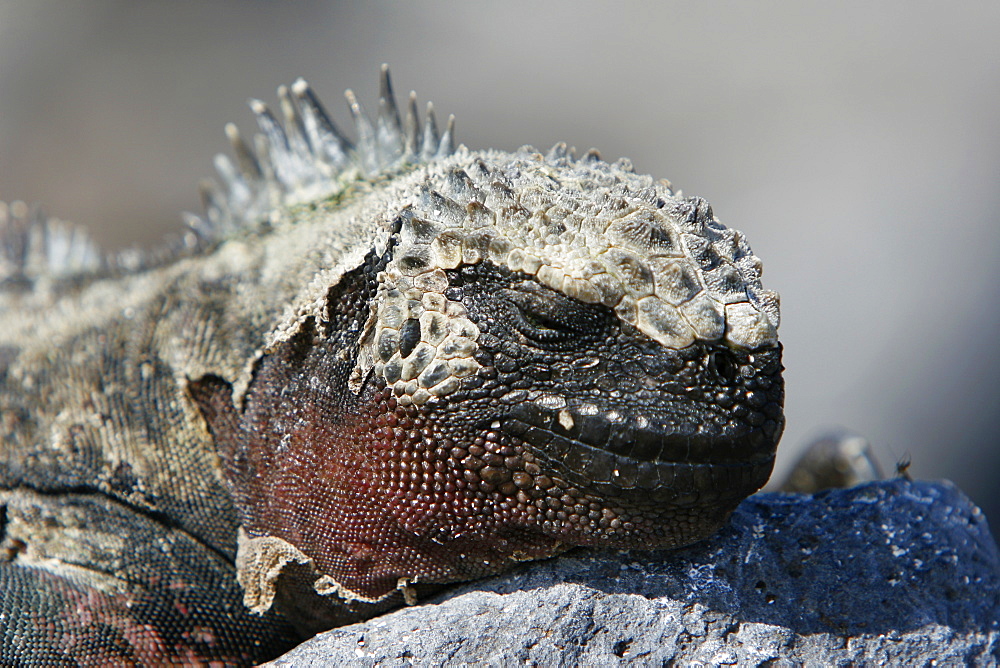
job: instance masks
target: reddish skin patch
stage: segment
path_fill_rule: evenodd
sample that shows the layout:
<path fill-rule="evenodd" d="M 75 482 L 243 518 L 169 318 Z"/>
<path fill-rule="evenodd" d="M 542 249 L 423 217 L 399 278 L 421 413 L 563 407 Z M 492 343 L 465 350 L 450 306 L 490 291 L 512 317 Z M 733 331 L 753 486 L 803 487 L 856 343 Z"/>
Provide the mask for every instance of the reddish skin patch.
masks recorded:
<path fill-rule="evenodd" d="M 723 522 L 737 502 L 673 511 L 668 522 L 664 518 L 662 504 L 652 495 L 639 505 L 601 498 L 542 470 L 529 450 L 515 439 L 496 431 L 469 434 L 468 427 L 450 424 L 447 406 L 401 407 L 387 390 L 376 391 L 363 405 L 339 412 L 323 392 L 285 392 L 279 407 L 270 405 L 283 390 L 252 391 L 241 423 L 238 427 L 226 385 L 205 380 L 195 394 L 207 415 L 225 458 L 228 452 L 231 481 L 249 535 L 281 537 L 314 560 L 319 570 L 356 594 L 373 600 L 396 591 L 401 577 L 411 582 L 442 583 L 468 580 L 508 569 L 520 561 L 549 557 L 575 545 L 613 545 L 617 547 L 670 547 L 695 540 Z M 257 378 L 265 388 L 271 371 L 284 367 L 279 363 L 262 369 Z M 278 383 L 272 387 L 287 389 L 291 386 Z"/>
<path fill-rule="evenodd" d="M 65 602 L 63 615 L 34 619 L 33 623 L 36 629 L 44 629 L 67 658 L 82 666 L 186 665 L 204 665 L 213 658 L 217 665 L 248 665 L 253 657 L 236 653 L 216 652 L 211 659 L 202 653 L 203 647 L 217 645 L 215 632 L 209 627 L 200 626 L 185 635 L 191 644 L 170 644 L 153 622 L 135 619 L 134 610 L 141 601 L 124 594 L 109 594 L 90 587 L 73 584 L 39 569 L 37 576 L 47 589 Z M 124 642 L 107 644 L 109 634 L 116 634 Z"/>
<path fill-rule="evenodd" d="M 248 447 L 246 467 L 257 472 L 247 493 L 251 515 L 245 528 L 253 534 L 281 537 L 314 559 L 319 569 L 350 590 L 368 598 L 377 598 L 396 590 L 400 579 L 439 583 L 470 579 L 508 567 L 513 554 L 532 560 L 559 552 L 559 540 L 523 526 L 529 512 L 513 513 L 516 501 L 493 492 L 491 483 L 471 481 L 453 456 L 454 444 L 415 409 L 404 410 L 382 391 L 368 411 L 352 414 L 343 422 L 333 422 L 319 407 L 306 405 L 295 412 L 294 421 L 299 427 L 283 434 L 281 448 Z M 254 424 L 254 434 L 277 434 L 277 423 L 290 421 L 288 414 Z"/>

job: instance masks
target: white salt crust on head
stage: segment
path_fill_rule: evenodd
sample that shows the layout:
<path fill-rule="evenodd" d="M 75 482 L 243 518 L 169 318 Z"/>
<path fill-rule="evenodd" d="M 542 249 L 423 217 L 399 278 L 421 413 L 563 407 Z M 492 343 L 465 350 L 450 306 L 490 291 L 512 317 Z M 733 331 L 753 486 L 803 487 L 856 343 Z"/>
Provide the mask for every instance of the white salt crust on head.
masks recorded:
<path fill-rule="evenodd" d="M 474 358 L 479 331 L 462 304 L 448 300 L 445 270 L 486 261 L 535 277 L 539 282 L 583 302 L 608 305 L 622 319 L 665 347 L 681 350 L 697 341 L 723 341 L 739 349 L 754 349 L 776 345 L 779 316 L 778 295 L 760 287 L 761 264 L 738 231 L 720 225 L 703 199 L 679 197 L 666 183 L 632 173 L 627 162 L 608 164 L 591 154 L 575 161 L 558 147 L 547 156 L 527 151 L 517 153 L 469 152 L 460 147 L 443 177 L 438 174 L 400 215 L 400 228 L 389 264 L 380 275 L 372 328 L 364 342 L 360 372 L 374 369 L 404 402 L 420 404 L 456 390 L 462 378 L 480 369 Z M 419 343 L 400 351 L 404 328 L 415 329 L 419 325 Z"/>

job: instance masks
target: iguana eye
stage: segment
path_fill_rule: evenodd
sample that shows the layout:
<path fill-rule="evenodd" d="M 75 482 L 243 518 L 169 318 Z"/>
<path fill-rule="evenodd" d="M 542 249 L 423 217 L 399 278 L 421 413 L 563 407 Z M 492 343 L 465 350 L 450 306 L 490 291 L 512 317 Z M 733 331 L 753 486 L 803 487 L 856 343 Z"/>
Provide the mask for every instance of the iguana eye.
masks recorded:
<path fill-rule="evenodd" d="M 547 343 L 566 341 L 594 331 L 595 324 L 593 314 L 587 306 L 557 292 L 529 283 L 524 283 L 513 289 L 504 290 L 503 295 L 511 306 L 512 326 L 524 336 L 536 342 Z M 539 294 L 544 290 L 545 294 Z"/>
<path fill-rule="evenodd" d="M 546 312 L 521 304 L 515 304 L 516 319 L 514 324 L 518 331 L 532 339 L 545 342 L 566 340 L 572 337 L 575 332 L 553 318 Z"/>

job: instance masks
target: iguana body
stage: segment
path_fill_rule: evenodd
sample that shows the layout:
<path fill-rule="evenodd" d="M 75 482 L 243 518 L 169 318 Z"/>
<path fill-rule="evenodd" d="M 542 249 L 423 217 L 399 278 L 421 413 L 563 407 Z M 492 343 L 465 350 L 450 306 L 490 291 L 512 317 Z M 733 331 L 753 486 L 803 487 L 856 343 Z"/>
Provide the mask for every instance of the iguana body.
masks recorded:
<path fill-rule="evenodd" d="M 239 166 L 219 160 L 224 187 L 206 189 L 206 219 L 191 218 L 189 234 L 171 255 L 102 257 L 72 228 L 12 210 L 4 222 L 0 304 L 0 474 L 4 559 L 0 564 L 1 660 L 6 663 L 252 662 L 274 655 L 308 633 L 375 614 L 443 583 L 472 579 L 579 545 L 670 547 L 693 542 L 717 529 L 740 500 L 766 482 L 783 422 L 777 298 L 760 287 L 760 266 L 740 234 L 717 224 L 707 204 L 590 153 L 578 161 L 559 145 L 547 155 L 452 149 L 450 129 L 439 136 L 431 114 L 421 128 L 413 104 L 402 124 L 385 75 L 377 122 L 371 124 L 350 95 L 359 140 L 354 146 L 333 126 L 304 83 L 283 91 L 284 129 L 256 102 L 263 137 L 252 152 L 230 127 Z"/>

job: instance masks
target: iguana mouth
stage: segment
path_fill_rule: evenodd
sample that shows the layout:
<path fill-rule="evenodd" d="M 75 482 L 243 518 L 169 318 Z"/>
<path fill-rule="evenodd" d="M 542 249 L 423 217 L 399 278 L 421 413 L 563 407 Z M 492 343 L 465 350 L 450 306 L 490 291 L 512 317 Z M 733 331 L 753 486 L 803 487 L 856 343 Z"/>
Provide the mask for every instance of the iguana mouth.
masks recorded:
<path fill-rule="evenodd" d="M 689 429 L 664 422 L 659 423 L 614 409 L 600 412 L 567 408 L 555 412 L 527 402 L 512 409 L 500 425 L 503 432 L 522 441 L 543 457 L 561 464 L 570 471 L 585 476 L 592 481 L 610 483 L 622 488 L 656 489 L 671 484 L 682 469 L 697 469 L 770 468 L 773 462 L 775 441 L 761 429 L 747 428 L 731 434 L 691 433 Z"/>

